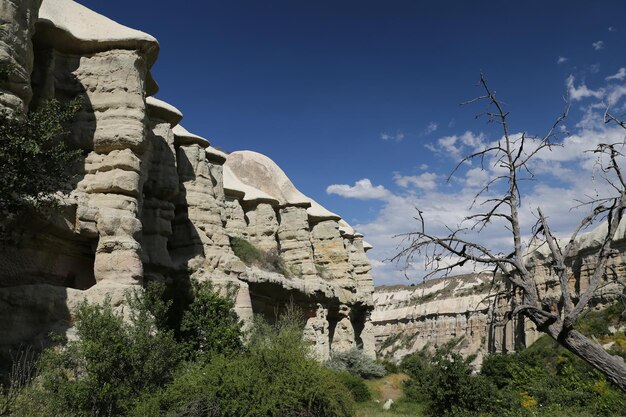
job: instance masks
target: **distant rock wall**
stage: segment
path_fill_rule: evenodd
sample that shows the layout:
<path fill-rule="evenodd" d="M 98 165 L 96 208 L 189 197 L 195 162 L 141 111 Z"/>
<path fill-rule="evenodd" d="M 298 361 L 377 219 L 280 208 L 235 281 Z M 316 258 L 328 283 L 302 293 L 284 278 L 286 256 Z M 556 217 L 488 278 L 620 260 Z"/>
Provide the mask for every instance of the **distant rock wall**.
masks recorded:
<path fill-rule="evenodd" d="M 375 309 L 372 315 L 378 353 L 397 361 L 409 354 L 429 346 L 434 348 L 454 339 L 462 339 L 456 349 L 464 356 L 476 355 L 475 365 L 479 365 L 486 353 L 501 352 L 511 352 L 530 345 L 541 336 L 531 321 L 522 317 L 515 317 L 502 326 L 506 316 L 519 301 L 519 295 L 508 290 L 505 283 L 497 280 L 494 284 L 491 275 L 469 275 L 429 281 L 412 287 L 402 286 L 377 288 L 374 297 Z M 591 232 L 580 235 L 576 241 L 576 252 L 565 262 L 571 273 L 569 282 L 571 294 L 579 294 L 587 289 L 593 269 L 595 254 L 607 232 L 605 223 Z M 547 311 L 555 311 L 560 299 L 559 284 L 551 269 L 552 259 L 547 246 L 529 248 L 524 259 L 526 266 L 534 276 L 543 306 Z M 608 273 L 592 301 L 591 305 L 600 306 L 626 295 L 626 287 L 615 278 L 622 280 L 626 273 L 626 221 L 623 221 L 613 239 L 612 246 L 616 254 L 610 259 Z M 567 242 L 563 241 L 559 243 L 563 248 Z M 496 297 L 497 292 L 504 295 Z"/>
<path fill-rule="evenodd" d="M 149 281 L 162 281 L 174 285 L 189 285 L 189 279 L 209 280 L 221 288 L 230 287 L 236 290 L 236 311 L 245 320 L 259 313 L 272 321 L 280 310 L 293 301 L 306 314 L 305 338 L 313 343 L 318 359 L 327 360 L 331 352 L 357 347 L 374 356 L 374 340 L 371 319 L 373 284 L 362 238 L 339 218 L 300 192 L 269 157 L 248 151 L 226 154 L 211 146 L 207 140 L 186 130 L 179 124 L 183 116 L 176 108 L 153 97 L 159 89 L 149 72 L 157 57 L 160 45 L 152 36 L 120 25 L 70 0 L 7 0 L 0 8 L 0 63 L 17 68 L 8 80 L 0 82 L 0 107 L 23 112 L 50 98 L 66 101 L 80 96 L 84 104 L 71 127 L 70 144 L 85 151 L 72 192 L 62 203 L 62 210 L 51 218 L 33 217 L 16 229 L 14 244 L 0 250 L 0 310 L 4 319 L 0 328 L 0 350 L 25 341 L 43 340 L 51 328 L 62 332 L 70 326 L 73 307 L 82 299 L 99 302 L 108 296 L 117 308 L 124 310 L 124 293 Z M 285 275 L 245 265 L 232 251 L 230 240 L 242 237 L 264 251 L 281 255 L 289 272 Z"/>

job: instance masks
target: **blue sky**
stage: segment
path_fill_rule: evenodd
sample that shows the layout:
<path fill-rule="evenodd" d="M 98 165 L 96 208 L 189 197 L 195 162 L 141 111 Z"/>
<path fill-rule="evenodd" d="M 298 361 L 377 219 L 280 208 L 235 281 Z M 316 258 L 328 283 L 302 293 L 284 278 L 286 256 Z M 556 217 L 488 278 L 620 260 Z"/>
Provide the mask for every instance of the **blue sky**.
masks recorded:
<path fill-rule="evenodd" d="M 599 124 L 599 103 L 609 102 L 620 111 L 626 83 L 624 52 L 626 47 L 625 1 L 531 1 L 518 2 L 472 1 L 266 1 L 250 0 L 165 2 L 160 0 L 78 0 L 82 4 L 125 25 L 147 32 L 160 39 L 161 53 L 152 73 L 162 88 L 157 96 L 183 110 L 185 128 L 210 139 L 213 144 L 228 151 L 252 149 L 272 157 L 303 192 L 340 215 L 362 232 L 376 248 L 369 253 L 374 262 L 375 283 L 408 283 L 398 266 L 381 262 L 395 253 L 398 242 L 390 236 L 415 229 L 413 205 L 431 214 L 438 228 L 463 216 L 471 194 L 491 172 L 481 173 L 474 167 L 465 167 L 460 177 L 448 183 L 444 179 L 462 154 L 499 137 L 495 127 L 474 116 L 484 108 L 458 104 L 482 93 L 476 86 L 481 71 L 508 106 L 513 132 L 543 133 L 563 109 L 563 96 L 569 92 L 572 107 L 564 137 L 569 146 L 539 160 L 540 181 L 528 189 L 526 220 L 531 221 L 530 208 L 542 204 L 553 217 L 557 231 L 567 232 L 577 215 L 569 212 L 572 198 L 595 183 L 581 183 L 581 178 L 592 178 L 593 166 L 588 156 L 581 157 L 581 150 L 591 148 L 598 140 L 623 136 L 622 131 Z M 493 246 L 506 245 L 506 236 L 496 229 L 480 237 Z M 424 269 L 418 263 L 410 266 L 411 283 L 420 279 Z"/>

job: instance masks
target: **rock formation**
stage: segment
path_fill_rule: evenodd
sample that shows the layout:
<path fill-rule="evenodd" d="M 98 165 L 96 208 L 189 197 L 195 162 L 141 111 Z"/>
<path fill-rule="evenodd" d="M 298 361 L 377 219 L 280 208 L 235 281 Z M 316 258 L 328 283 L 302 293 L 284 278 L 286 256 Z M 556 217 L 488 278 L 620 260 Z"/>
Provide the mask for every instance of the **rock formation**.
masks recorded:
<path fill-rule="evenodd" d="M 401 286 L 377 288 L 374 296 L 375 308 L 372 319 L 379 354 L 397 361 L 408 354 L 422 349 L 427 346 L 437 347 L 453 339 L 462 339 L 456 349 L 464 356 L 476 355 L 475 365 L 480 364 L 485 353 L 510 352 L 530 345 L 541 336 L 532 322 L 522 317 L 515 317 L 503 326 L 505 315 L 520 301 L 518 295 L 507 289 L 505 283 L 499 280 L 493 281 L 491 274 L 483 275 L 471 275 L 428 281 L 413 287 Z M 579 294 L 588 287 L 595 255 L 607 231 L 605 223 L 591 232 L 579 235 L 576 241 L 578 250 L 565 262 L 571 271 L 570 288 L 571 294 Z M 626 267 L 626 221 L 623 221 L 613 238 L 612 247 L 617 250 L 608 267 L 609 272 L 593 300 L 592 305 L 601 306 L 626 295 L 626 287 L 617 279 L 624 274 Z M 546 245 L 529 248 L 524 259 L 526 266 L 534 275 L 544 308 L 549 309 L 560 300 L 559 284 L 551 270 L 552 258 Z M 568 240 L 559 243 L 563 248 Z"/>
<path fill-rule="evenodd" d="M 226 154 L 180 125 L 183 115 L 175 107 L 154 97 L 159 89 L 150 72 L 159 52 L 159 44 L 152 36 L 123 26 L 70 0 L 7 0 L 0 9 L 0 64 L 17 68 L 7 80 L 0 82 L 0 107 L 23 113 L 49 99 L 67 101 L 80 96 L 84 104 L 71 127 L 70 144 L 84 151 L 84 162 L 78 171 L 74 189 L 62 202 L 62 210 L 52 218 L 37 217 L 21 224 L 14 235 L 20 238 L 0 251 L 0 311 L 5 319 L 0 327 L 0 348 L 43 338 L 51 328 L 62 331 L 70 326 L 72 310 L 82 299 L 98 302 L 108 296 L 117 308 L 124 309 L 124 293 L 149 281 L 163 281 L 173 285 L 188 285 L 189 279 L 210 280 L 218 287 L 236 289 L 236 310 L 244 320 L 260 313 L 270 320 L 291 301 L 300 306 L 307 318 L 305 333 L 320 361 L 329 358 L 330 353 L 352 345 L 374 355 L 370 314 L 373 307 L 370 267 L 362 240 L 345 222 L 300 192 L 269 157 L 248 151 Z M 280 255 L 288 271 L 267 271 L 256 265 L 246 265 L 232 252 L 231 239 L 244 238 L 264 252 Z"/>

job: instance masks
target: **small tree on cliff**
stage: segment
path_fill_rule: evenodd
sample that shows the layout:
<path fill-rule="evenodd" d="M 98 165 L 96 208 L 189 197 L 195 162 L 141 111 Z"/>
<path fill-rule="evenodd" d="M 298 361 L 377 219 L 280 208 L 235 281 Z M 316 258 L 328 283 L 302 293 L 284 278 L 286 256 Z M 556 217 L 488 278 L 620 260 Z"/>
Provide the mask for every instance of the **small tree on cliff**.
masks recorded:
<path fill-rule="evenodd" d="M 66 124 L 73 119 L 81 104 L 78 99 L 65 105 L 53 100 L 41 105 L 39 109 L 26 115 L 17 114 L 0 108 L 0 183 L 0 226 L 6 226 L 7 222 L 14 219 L 28 209 L 35 208 L 48 207 L 54 203 L 51 195 L 66 188 L 71 178 L 71 167 L 81 154 L 79 150 L 70 150 L 60 138 L 66 131 Z"/>
<path fill-rule="evenodd" d="M 537 222 L 531 232 L 530 244 L 548 248 L 552 261 L 551 267 L 561 295 L 555 304 L 542 302 L 535 277 L 524 262 L 525 248 L 520 220 L 521 181 L 532 178 L 529 162 L 541 152 L 550 150 L 556 143 L 557 127 L 566 116 L 567 111 L 558 119 L 546 135 L 540 138 L 511 134 L 503 104 L 489 87 L 482 74 L 480 84 L 485 94 L 469 102 L 484 101 L 488 104 L 487 117 L 502 127 L 502 137 L 499 141 L 463 158 L 453 173 L 464 163 L 492 161 L 499 171 L 475 197 L 472 206 L 481 206 L 481 212 L 467 216 L 462 224 L 470 223 L 469 228 L 480 231 L 493 223 L 504 224 L 512 239 L 512 253 L 503 254 L 465 237 L 466 227 L 451 228 L 446 236 L 438 236 L 428 233 L 421 211 L 419 215 L 420 230 L 405 235 L 407 245 L 394 259 L 404 258 L 408 261 L 422 255 L 432 271 L 429 276 L 442 273 L 447 274 L 469 262 L 486 267 L 501 275 L 509 286 L 514 304 L 506 319 L 519 313 L 531 320 L 539 331 L 546 333 L 562 345 L 602 372 L 621 389 L 626 391 L 626 364 L 623 358 L 609 354 L 599 343 L 585 336 L 574 328 L 575 323 L 589 304 L 604 280 L 610 278 L 621 282 L 609 265 L 609 259 L 615 254 L 611 244 L 626 209 L 626 179 L 619 164 L 623 142 L 599 144 L 595 150 L 602 172 L 611 192 L 609 196 L 588 201 L 589 213 L 577 226 L 565 245 L 556 239 L 541 208 L 536 210 Z M 598 221 L 606 221 L 607 227 L 593 258 L 588 289 L 573 292 L 569 282 L 574 279 L 572 270 L 565 261 L 574 254 L 577 236 L 584 228 Z M 626 129 L 626 123 L 620 121 L 606 112 L 605 123 L 615 122 Z M 504 183 L 504 189 L 500 195 L 485 195 L 500 184 Z"/>

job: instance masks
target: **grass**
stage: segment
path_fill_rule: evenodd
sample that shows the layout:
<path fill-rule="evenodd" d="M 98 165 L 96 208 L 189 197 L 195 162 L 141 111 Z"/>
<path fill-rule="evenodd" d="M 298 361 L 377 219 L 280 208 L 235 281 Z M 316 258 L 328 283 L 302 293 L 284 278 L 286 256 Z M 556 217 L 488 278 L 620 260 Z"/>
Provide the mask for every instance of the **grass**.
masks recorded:
<path fill-rule="evenodd" d="M 361 403 L 357 404 L 356 411 L 356 417 L 378 417 L 382 416 L 407 417 L 420 417 L 425 416 L 424 410 L 424 406 L 420 404 L 406 402 L 404 401 L 394 402 L 390 410 L 384 410 L 382 409 L 384 402 L 376 403 L 372 401 L 372 402 Z"/>
<path fill-rule="evenodd" d="M 365 381 L 372 394 L 373 401 L 358 403 L 356 409 L 356 417 L 373 417 L 384 416 L 407 417 L 419 417 L 424 415 L 424 406 L 421 404 L 411 403 L 404 401 L 403 384 L 408 377 L 406 374 L 400 373 L 390 374 L 382 378 L 373 380 Z M 394 402 L 390 410 L 383 410 L 383 406 L 387 399 L 392 399 Z"/>

